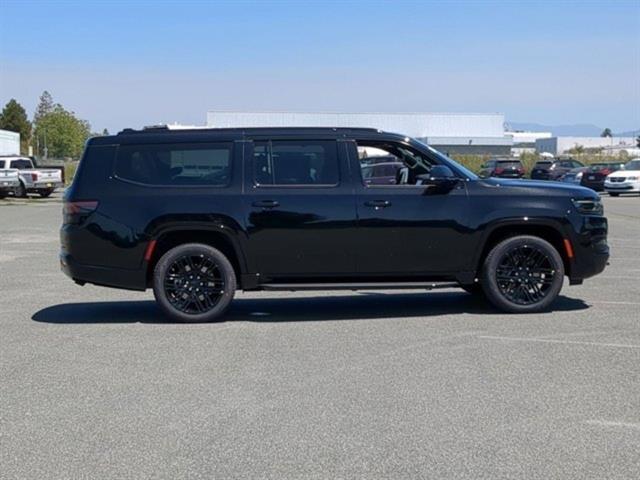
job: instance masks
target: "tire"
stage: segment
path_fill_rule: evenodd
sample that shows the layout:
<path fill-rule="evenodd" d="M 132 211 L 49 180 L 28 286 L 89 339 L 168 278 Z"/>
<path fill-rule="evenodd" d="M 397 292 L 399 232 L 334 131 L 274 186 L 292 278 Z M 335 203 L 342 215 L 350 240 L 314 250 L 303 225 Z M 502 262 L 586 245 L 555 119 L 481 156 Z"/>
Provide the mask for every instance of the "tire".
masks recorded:
<path fill-rule="evenodd" d="M 513 313 L 530 313 L 544 311 L 552 304 L 557 297 L 562 287 L 564 274 L 564 264 L 558 251 L 548 242 L 538 237 L 532 236 L 515 236 L 502 241 L 491 250 L 484 261 L 482 272 L 482 286 L 487 297 L 494 306 L 503 311 Z"/>
<path fill-rule="evenodd" d="M 618 197 L 619 195 L 619 193 L 617 192 L 609 192 L 609 196 L 614 197 Z"/>
<path fill-rule="evenodd" d="M 46 189 L 38 191 L 39 195 L 43 198 L 46 198 L 50 196 L 54 191 L 54 189 Z"/>
<path fill-rule="evenodd" d="M 164 313 L 173 320 L 181 322 L 205 322 L 220 321 L 223 314 L 230 304 L 234 296 L 236 288 L 236 274 L 230 262 L 219 250 L 205 244 L 191 243 L 178 246 L 165 253 L 155 266 L 153 277 L 153 290 L 156 301 Z M 203 292 L 196 294 L 201 287 Z"/>
<path fill-rule="evenodd" d="M 16 191 L 15 196 L 21 198 L 26 198 L 27 196 L 27 191 L 25 186 L 21 181 L 19 187 L 17 187 Z"/>

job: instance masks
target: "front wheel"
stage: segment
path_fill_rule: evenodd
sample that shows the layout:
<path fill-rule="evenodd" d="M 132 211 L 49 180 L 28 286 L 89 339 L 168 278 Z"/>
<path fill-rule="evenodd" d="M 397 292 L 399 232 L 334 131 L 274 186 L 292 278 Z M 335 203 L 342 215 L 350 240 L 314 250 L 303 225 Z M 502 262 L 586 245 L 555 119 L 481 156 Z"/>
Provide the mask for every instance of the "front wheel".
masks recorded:
<path fill-rule="evenodd" d="M 170 250 L 161 257 L 154 270 L 153 281 L 153 291 L 157 302 L 165 314 L 172 319 L 181 322 L 205 322 L 218 321 L 233 299 L 236 287 L 236 278 L 234 270 L 228 259 L 218 250 L 208 245 L 192 243 L 178 246 Z"/>
<path fill-rule="evenodd" d="M 564 275 L 564 267 L 562 259 L 557 250 L 548 242 L 538 237 L 530 236 L 516 236 L 502 241 L 491 250 L 485 260 L 482 275 L 482 283 L 485 294 L 492 304 L 503 311 L 515 313 L 528 313 L 537 312 L 547 309 L 557 297 L 561 289 Z"/>

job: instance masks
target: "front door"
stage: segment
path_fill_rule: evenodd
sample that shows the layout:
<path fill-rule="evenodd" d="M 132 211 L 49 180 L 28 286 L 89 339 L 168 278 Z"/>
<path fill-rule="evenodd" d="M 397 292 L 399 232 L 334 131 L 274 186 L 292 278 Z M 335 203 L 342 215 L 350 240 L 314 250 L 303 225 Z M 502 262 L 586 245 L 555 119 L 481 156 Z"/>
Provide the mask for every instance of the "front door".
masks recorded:
<path fill-rule="evenodd" d="M 246 224 L 248 235 L 248 256 L 252 268 L 263 277 L 275 277 L 302 278 L 306 276 L 353 274 L 355 270 L 355 261 L 353 253 L 353 237 L 356 211 L 350 178 L 345 144 L 334 139 L 255 139 L 245 147 L 245 178 Z"/>
<path fill-rule="evenodd" d="M 353 142 L 348 149 L 355 174 L 358 233 L 356 260 L 358 272 L 367 275 L 393 276 L 443 274 L 454 272 L 466 264 L 469 250 L 469 234 L 466 225 L 468 199 L 464 180 L 448 192 L 436 191 L 422 183 L 431 166 L 438 163 L 437 159 L 406 144 L 390 142 Z M 356 178 L 359 172 L 366 171 L 378 162 L 398 165 L 395 184 L 383 184 L 369 181 L 365 178 Z"/>

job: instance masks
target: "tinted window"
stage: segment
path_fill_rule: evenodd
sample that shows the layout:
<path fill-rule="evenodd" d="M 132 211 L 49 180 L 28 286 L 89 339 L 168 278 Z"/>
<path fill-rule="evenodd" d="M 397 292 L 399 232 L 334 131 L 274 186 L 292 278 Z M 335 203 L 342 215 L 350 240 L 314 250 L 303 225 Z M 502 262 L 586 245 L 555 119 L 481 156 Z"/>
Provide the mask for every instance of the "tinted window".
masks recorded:
<path fill-rule="evenodd" d="M 146 145 L 124 145 L 119 148 L 115 171 L 116 175 L 121 178 L 150 185 L 220 186 L 229 184 L 232 143 L 210 143 L 208 144 L 168 144 Z"/>
<path fill-rule="evenodd" d="M 254 142 L 253 162 L 254 180 L 257 185 L 336 185 L 338 181 L 338 168 L 337 147 L 335 141 L 275 141 L 271 142 Z"/>
<path fill-rule="evenodd" d="M 535 163 L 534 168 L 540 168 L 545 169 L 549 168 L 552 164 L 552 162 L 551 162 L 540 161 Z"/>
<path fill-rule="evenodd" d="M 4 169 L 5 167 L 5 162 L 2 160 L 0 160 L 0 169 Z"/>
<path fill-rule="evenodd" d="M 518 161 L 498 161 L 498 166 L 502 168 L 513 168 L 511 167 L 517 168 L 521 168 L 522 164 Z"/>
<path fill-rule="evenodd" d="M 26 160 L 22 159 L 24 160 L 14 160 L 9 163 L 11 163 L 10 168 L 19 169 L 29 169 L 33 168 L 32 164 L 30 160 Z"/>

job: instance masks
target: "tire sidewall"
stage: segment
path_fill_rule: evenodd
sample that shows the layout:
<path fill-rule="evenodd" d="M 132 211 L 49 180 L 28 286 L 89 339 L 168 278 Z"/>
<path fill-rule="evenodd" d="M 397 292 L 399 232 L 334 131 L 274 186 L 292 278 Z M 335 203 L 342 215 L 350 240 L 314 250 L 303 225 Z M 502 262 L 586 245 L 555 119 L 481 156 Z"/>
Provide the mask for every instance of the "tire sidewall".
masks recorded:
<path fill-rule="evenodd" d="M 153 275 L 153 292 L 159 306 L 168 317 L 179 322 L 192 323 L 219 321 L 233 299 L 236 288 L 236 276 L 232 265 L 223 253 L 213 247 L 202 244 L 185 244 L 175 247 L 164 254 L 156 264 Z M 164 278 L 167 270 L 176 259 L 185 255 L 201 255 L 203 254 L 210 257 L 216 264 L 222 273 L 225 284 L 224 292 L 216 305 L 212 310 L 199 314 L 190 314 L 178 311 L 169 301 L 164 290 Z"/>
<path fill-rule="evenodd" d="M 513 313 L 531 313 L 546 310 L 556 299 L 562 287 L 564 278 L 564 264 L 558 251 L 548 242 L 538 237 L 530 236 L 519 236 L 509 238 L 499 243 L 491 250 L 484 263 L 482 275 L 482 285 L 488 299 L 497 307 L 502 310 Z M 498 285 L 495 273 L 504 254 L 509 250 L 523 245 L 533 245 L 544 250 L 548 256 L 556 272 L 552 285 L 544 298 L 540 301 L 531 305 L 519 305 L 506 298 L 502 293 Z"/>

